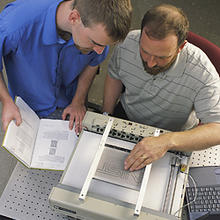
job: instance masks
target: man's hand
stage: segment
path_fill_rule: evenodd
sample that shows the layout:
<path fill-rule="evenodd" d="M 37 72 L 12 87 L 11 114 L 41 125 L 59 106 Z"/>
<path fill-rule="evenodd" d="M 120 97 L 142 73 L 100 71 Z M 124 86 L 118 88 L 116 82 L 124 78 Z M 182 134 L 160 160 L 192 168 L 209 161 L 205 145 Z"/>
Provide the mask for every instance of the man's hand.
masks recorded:
<path fill-rule="evenodd" d="M 69 116 L 69 127 L 72 131 L 75 121 L 75 131 L 77 135 L 82 129 L 82 121 L 86 112 L 86 108 L 85 105 L 77 102 L 72 102 L 70 105 L 65 108 L 62 115 L 62 119 L 65 120 L 68 114 Z"/>
<path fill-rule="evenodd" d="M 20 113 L 19 109 L 13 101 L 12 100 L 8 102 L 5 102 L 2 107 L 2 126 L 4 131 L 6 131 L 7 128 L 10 122 L 10 121 L 14 120 L 16 121 L 16 125 L 19 126 L 22 122 L 21 114 Z"/>
<path fill-rule="evenodd" d="M 147 137 L 143 139 L 138 143 L 135 146 L 129 155 L 126 159 L 124 163 L 126 171 L 128 169 L 131 171 L 137 170 L 142 168 L 156 160 L 159 159 L 164 156 L 165 153 L 167 152 L 168 148 L 165 143 L 167 142 L 165 136 L 161 135 L 163 136 L 155 137 Z"/>

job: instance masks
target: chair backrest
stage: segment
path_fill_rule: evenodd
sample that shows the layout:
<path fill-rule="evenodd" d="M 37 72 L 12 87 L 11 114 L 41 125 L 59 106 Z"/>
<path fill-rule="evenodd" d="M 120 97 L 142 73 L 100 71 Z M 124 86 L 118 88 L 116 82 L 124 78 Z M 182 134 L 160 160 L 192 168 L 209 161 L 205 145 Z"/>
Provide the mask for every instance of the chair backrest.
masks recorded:
<path fill-rule="evenodd" d="M 196 34 L 192 32 L 189 32 L 186 40 L 195 45 L 205 52 L 206 54 L 209 58 L 212 63 L 215 67 L 219 75 L 220 75 L 220 48 L 211 42 L 207 40 L 207 39 Z"/>

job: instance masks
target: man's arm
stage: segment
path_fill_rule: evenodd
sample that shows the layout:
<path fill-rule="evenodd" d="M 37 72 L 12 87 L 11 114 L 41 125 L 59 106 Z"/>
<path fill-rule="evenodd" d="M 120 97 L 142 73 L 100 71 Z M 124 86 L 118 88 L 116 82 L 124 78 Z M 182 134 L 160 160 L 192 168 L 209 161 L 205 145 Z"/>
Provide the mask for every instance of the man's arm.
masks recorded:
<path fill-rule="evenodd" d="M 1 71 L 0 73 L 0 100 L 2 103 L 2 125 L 4 132 L 7 128 L 7 127 L 11 120 L 15 120 L 16 121 L 16 125 L 18 126 L 20 125 L 22 121 L 19 109 L 18 108 L 13 101 L 9 94 L 5 84 L 2 77 L 3 75 Z"/>
<path fill-rule="evenodd" d="M 123 86 L 122 87 L 122 82 L 119 80 L 115 79 L 111 77 L 107 74 L 105 81 L 104 93 L 103 104 L 103 112 L 107 112 L 111 114 L 113 114 L 114 108 L 121 94 Z"/>
<path fill-rule="evenodd" d="M 151 163 L 156 160 L 162 158 L 168 150 L 187 151 L 189 152 L 197 150 L 202 150 L 212 146 L 220 144 L 220 123 L 209 123 L 202 125 L 198 126 L 190 130 L 179 132 L 171 132 L 163 134 L 158 137 L 148 137 L 144 138 L 137 144 L 136 144 L 134 148 L 126 159 L 125 162 L 125 169 L 129 169 L 131 171 L 140 169 Z"/>
<path fill-rule="evenodd" d="M 70 115 L 70 119 L 69 126 L 70 129 L 73 129 L 74 121 L 75 123 L 75 129 L 76 133 L 80 132 L 82 129 L 82 121 L 84 117 L 86 111 L 85 102 L 89 89 L 98 69 L 98 66 L 87 66 L 80 75 L 79 78 L 77 87 L 76 92 L 70 105 L 65 108 L 62 115 L 63 120 L 65 119 L 67 115 Z"/>

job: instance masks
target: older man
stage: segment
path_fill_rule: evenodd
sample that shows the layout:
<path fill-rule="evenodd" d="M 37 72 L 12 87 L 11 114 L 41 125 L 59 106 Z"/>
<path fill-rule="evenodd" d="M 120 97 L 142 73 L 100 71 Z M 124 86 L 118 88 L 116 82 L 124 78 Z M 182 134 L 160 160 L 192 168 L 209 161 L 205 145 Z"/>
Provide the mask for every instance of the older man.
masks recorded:
<path fill-rule="evenodd" d="M 106 78 L 105 87 L 103 111 L 108 112 L 117 116 L 137 122 L 174 131 L 157 137 L 146 137 L 135 146 L 128 157 L 125 161 L 125 169 L 136 170 L 142 168 L 148 164 L 162 157 L 168 150 L 189 151 L 200 150 L 220 143 L 220 83 L 218 74 L 209 59 L 200 49 L 186 41 L 189 24 L 188 20 L 182 10 L 170 5 L 163 4 L 150 9 L 143 18 L 141 30 L 137 30 L 130 32 L 125 41 L 117 47 L 115 49 L 109 65 L 109 73 Z M 197 121 L 193 114 L 194 111 L 197 118 L 201 121 L 202 125 L 196 127 Z M 119 104 L 116 103 L 120 97 Z M 186 124 L 189 129 L 186 130 Z"/>

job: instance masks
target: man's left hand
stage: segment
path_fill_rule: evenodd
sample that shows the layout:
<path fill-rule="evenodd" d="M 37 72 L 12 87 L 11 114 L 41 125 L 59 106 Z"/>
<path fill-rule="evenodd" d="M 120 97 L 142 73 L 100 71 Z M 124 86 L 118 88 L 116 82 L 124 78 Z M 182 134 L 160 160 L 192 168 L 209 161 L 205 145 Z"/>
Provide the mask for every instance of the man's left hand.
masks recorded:
<path fill-rule="evenodd" d="M 162 158 L 165 154 L 167 152 L 168 148 L 165 144 L 166 142 L 163 136 L 158 136 L 160 137 L 148 137 L 144 138 L 138 143 L 135 146 L 126 159 L 124 163 L 124 167 L 127 171 L 128 169 L 131 171 L 137 170 L 142 168 L 156 160 Z"/>
<path fill-rule="evenodd" d="M 86 112 L 86 108 L 84 104 L 76 103 L 77 102 L 72 102 L 70 105 L 65 108 L 62 115 L 62 119 L 65 120 L 68 114 L 69 116 L 69 128 L 72 130 L 75 122 L 75 130 L 76 134 L 80 133 L 82 129 L 82 121 Z"/>

